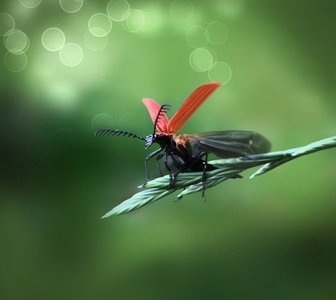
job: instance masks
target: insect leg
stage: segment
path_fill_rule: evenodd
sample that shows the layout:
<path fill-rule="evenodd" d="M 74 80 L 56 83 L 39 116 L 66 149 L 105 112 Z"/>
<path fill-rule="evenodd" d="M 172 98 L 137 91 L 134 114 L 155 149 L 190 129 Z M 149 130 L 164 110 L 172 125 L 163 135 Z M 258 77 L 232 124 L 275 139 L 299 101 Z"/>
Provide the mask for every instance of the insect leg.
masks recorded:
<path fill-rule="evenodd" d="M 201 151 L 203 152 L 200 152 L 189 160 L 189 163 L 186 163 L 184 167 L 179 170 L 180 173 L 184 170 L 182 169 L 191 170 L 197 170 L 202 171 L 202 180 L 201 178 L 202 184 L 202 197 L 205 197 L 205 187 L 206 177 L 206 173 L 208 169 L 211 170 L 216 169 L 214 166 L 208 165 L 207 160 L 208 162 L 208 153 L 205 151 Z M 204 161 L 203 157 L 205 157 Z M 201 164 L 201 165 L 198 164 L 202 163 Z"/>
<path fill-rule="evenodd" d="M 148 181 L 149 179 L 149 175 L 148 166 L 148 162 L 147 164 L 148 160 L 149 160 L 160 153 L 163 149 L 164 148 L 160 148 L 158 149 L 146 156 L 145 161 L 145 165 L 146 177 Z"/>
<path fill-rule="evenodd" d="M 205 187 L 206 177 L 206 173 L 208 166 L 207 162 L 208 160 L 208 153 L 205 151 L 203 151 L 199 153 L 194 157 L 193 157 L 189 167 L 191 170 L 197 162 L 198 164 L 201 160 L 203 164 L 202 179 L 202 197 L 205 197 Z M 205 157 L 205 159 L 203 162 L 203 157 Z"/>
<path fill-rule="evenodd" d="M 169 187 L 173 186 L 176 180 L 176 175 L 185 170 L 186 161 L 185 160 L 182 156 L 168 149 L 167 148 L 164 154 L 164 162 L 167 170 L 168 170 L 170 177 L 170 182 Z"/>
<path fill-rule="evenodd" d="M 201 154 L 200 152 L 201 157 L 204 156 L 205 156 L 204 165 L 204 167 L 202 177 L 202 197 L 205 197 L 205 188 L 206 176 L 206 172 L 208 164 L 207 165 L 208 158 L 208 154 L 207 152 L 203 152 L 203 154 L 202 156 L 202 152 Z"/>
<path fill-rule="evenodd" d="M 171 170 L 171 167 L 170 169 L 169 164 L 172 163 L 167 160 L 170 158 L 174 164 L 176 160 L 174 158 L 173 154 L 171 152 L 167 153 L 168 151 L 163 154 L 164 158 L 164 163 L 169 173 L 170 178 L 169 183 L 169 187 L 172 187 L 174 185 L 175 181 L 175 176 Z"/>
<path fill-rule="evenodd" d="M 160 176 L 163 176 L 163 173 L 160 166 L 159 161 L 164 155 L 165 154 L 160 153 L 162 154 L 157 155 L 156 160 L 157 169 L 159 170 Z"/>

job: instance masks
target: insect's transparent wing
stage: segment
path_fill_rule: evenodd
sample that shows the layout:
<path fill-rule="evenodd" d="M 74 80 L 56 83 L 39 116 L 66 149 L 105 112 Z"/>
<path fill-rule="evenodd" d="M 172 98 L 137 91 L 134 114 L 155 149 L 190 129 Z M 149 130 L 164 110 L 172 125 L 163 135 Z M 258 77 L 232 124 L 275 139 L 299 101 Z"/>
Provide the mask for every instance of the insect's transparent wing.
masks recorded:
<path fill-rule="evenodd" d="M 270 141 L 260 134 L 252 131 L 215 131 L 203 133 L 188 135 L 187 134 L 178 136 L 185 140 L 189 151 L 194 155 L 202 151 L 206 151 L 208 153 L 212 153 L 219 157 L 224 158 L 238 157 L 263 153 L 269 152 L 271 148 L 271 144 Z"/>

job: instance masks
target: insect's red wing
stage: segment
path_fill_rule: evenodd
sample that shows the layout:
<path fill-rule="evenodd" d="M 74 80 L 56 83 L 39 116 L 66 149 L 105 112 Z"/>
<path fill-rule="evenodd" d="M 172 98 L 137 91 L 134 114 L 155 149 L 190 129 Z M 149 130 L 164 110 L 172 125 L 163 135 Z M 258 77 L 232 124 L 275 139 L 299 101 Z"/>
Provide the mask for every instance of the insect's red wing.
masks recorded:
<path fill-rule="evenodd" d="M 213 82 L 209 83 L 203 85 L 199 87 L 194 91 L 191 94 L 185 101 L 179 109 L 171 119 L 168 124 L 168 129 L 169 133 L 174 133 L 181 129 L 181 128 L 185 123 L 191 116 L 209 96 L 222 84 L 218 82 Z"/>
<path fill-rule="evenodd" d="M 149 98 L 144 98 L 142 101 L 146 107 L 148 111 L 153 122 L 154 123 L 160 110 L 161 106 L 161 105 L 154 100 L 153 100 Z M 169 120 L 167 116 L 164 112 L 161 112 L 161 116 L 158 121 L 156 125 L 156 128 L 159 132 L 164 133 L 168 133 L 168 126 Z"/>

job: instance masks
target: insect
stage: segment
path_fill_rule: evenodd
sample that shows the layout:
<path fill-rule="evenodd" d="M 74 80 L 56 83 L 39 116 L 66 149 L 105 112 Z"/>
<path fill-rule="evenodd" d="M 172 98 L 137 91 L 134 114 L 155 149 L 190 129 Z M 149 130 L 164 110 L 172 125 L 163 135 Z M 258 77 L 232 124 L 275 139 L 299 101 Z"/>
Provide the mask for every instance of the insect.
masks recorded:
<path fill-rule="evenodd" d="M 152 133 L 144 138 L 129 132 L 117 130 L 105 129 L 101 129 L 96 132 L 96 136 L 121 135 L 144 140 L 146 149 L 156 143 L 161 147 L 146 156 L 145 160 L 146 176 L 149 180 L 147 162 L 156 156 L 156 161 L 160 174 L 163 175 L 158 162 L 162 159 L 168 171 L 171 176 L 170 185 L 173 185 L 177 174 L 181 172 L 195 172 L 199 171 L 203 172 L 202 182 L 206 182 L 206 171 L 213 170 L 217 168 L 207 162 L 209 154 L 213 154 L 221 158 L 230 158 L 248 156 L 267 152 L 271 149 L 271 144 L 265 137 L 258 133 L 253 131 L 216 131 L 194 134 L 176 134 L 201 105 L 221 84 L 218 82 L 213 82 L 202 85 L 193 91 L 169 121 L 166 114 L 170 106 L 168 105 L 161 105 L 152 99 L 146 98 L 142 100 L 147 109 L 154 124 L 154 128 Z"/>

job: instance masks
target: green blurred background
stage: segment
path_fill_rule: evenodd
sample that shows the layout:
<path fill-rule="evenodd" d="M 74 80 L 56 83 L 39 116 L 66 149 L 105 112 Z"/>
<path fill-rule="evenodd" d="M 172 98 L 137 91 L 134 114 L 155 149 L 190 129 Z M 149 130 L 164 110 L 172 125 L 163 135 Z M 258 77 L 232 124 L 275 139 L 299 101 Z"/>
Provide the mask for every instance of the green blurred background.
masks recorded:
<path fill-rule="evenodd" d="M 0 137 L 1 143 L 0 238 L 0 299 L 13 299 L 336 299 L 336 251 L 335 150 L 330 150 L 302 158 L 255 179 L 232 180 L 206 191 L 206 202 L 197 193 L 178 202 L 171 196 L 131 214 L 100 220 L 102 215 L 137 191 L 136 186 L 144 182 L 144 158 L 148 152 L 141 141 L 124 138 L 94 139 L 93 132 L 102 126 L 132 131 L 144 137 L 152 131 L 152 123 L 140 99 L 147 97 L 172 105 L 171 115 L 192 90 L 201 84 L 214 80 L 223 81 L 223 86 L 204 104 L 183 129 L 185 133 L 230 129 L 257 130 L 273 142 L 273 150 L 283 150 L 335 135 L 336 22 L 334 1 L 260 1 L 234 0 L 212 1 L 154 1 L 6 0 L 0 4 L 1 65 Z"/>

